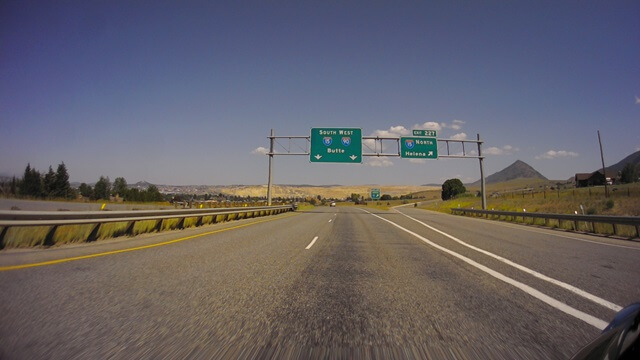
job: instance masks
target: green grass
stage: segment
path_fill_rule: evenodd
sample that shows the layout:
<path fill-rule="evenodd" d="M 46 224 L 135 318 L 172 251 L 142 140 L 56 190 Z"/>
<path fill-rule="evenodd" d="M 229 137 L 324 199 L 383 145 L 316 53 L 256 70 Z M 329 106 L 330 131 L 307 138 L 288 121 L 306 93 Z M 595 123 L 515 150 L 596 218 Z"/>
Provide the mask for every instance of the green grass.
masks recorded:
<path fill-rule="evenodd" d="M 315 206 L 305 202 L 306 203 L 299 203 L 298 206 L 298 211 L 306 211 L 311 210 L 315 208 Z"/>
<path fill-rule="evenodd" d="M 487 208 L 491 210 L 512 211 L 520 211 L 550 213 L 574 214 L 577 210 L 578 214 L 582 214 L 582 208 L 587 213 L 602 215 L 633 216 L 640 216 L 640 184 L 617 185 L 612 188 L 610 199 L 604 197 L 604 188 L 586 188 L 558 190 L 542 190 L 535 192 L 514 192 L 487 198 Z M 481 197 L 466 197 L 445 201 L 441 201 L 421 206 L 421 208 L 449 213 L 451 208 L 470 208 L 481 209 Z"/>
<path fill-rule="evenodd" d="M 585 188 L 558 190 L 541 190 L 537 192 L 522 192 L 509 193 L 487 199 L 487 210 L 522 212 L 527 212 L 569 214 L 582 213 L 596 215 L 629 216 L 640 216 L 640 183 L 624 185 L 618 185 L 611 187 L 610 198 L 605 198 L 604 193 L 604 188 Z M 576 223 L 567 221 L 561 222 L 553 220 L 546 224 L 543 219 L 537 219 L 525 218 L 524 223 L 578 231 L 593 232 L 605 234 L 613 234 L 612 224 L 594 224 L 582 222 Z M 446 201 L 439 201 L 421 206 L 419 208 L 447 213 L 451 213 L 451 208 L 468 208 L 481 209 L 481 197 L 464 197 Z M 618 235 L 628 237 L 635 237 L 636 231 L 633 226 L 619 225 L 617 231 Z M 510 221 L 522 223 L 523 219 L 519 217 L 515 219 L 502 219 Z"/>

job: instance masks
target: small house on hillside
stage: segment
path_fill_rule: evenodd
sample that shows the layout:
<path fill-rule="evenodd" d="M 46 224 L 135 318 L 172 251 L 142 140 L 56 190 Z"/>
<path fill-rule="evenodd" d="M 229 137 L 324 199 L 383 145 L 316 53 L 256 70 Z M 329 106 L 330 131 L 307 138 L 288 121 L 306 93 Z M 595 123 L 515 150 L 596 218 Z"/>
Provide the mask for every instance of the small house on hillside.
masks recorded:
<path fill-rule="evenodd" d="M 575 173 L 575 187 L 584 187 L 604 185 L 606 181 L 610 185 L 616 184 L 618 181 L 618 173 L 614 171 L 606 170 L 606 180 L 604 175 L 602 170 L 598 170 L 591 173 Z"/>

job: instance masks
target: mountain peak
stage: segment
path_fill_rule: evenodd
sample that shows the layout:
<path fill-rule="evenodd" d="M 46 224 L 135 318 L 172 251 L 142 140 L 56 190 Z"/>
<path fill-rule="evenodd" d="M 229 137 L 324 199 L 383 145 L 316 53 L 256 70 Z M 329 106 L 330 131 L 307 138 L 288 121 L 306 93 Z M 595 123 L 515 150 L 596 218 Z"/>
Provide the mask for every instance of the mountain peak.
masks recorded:
<path fill-rule="evenodd" d="M 520 160 L 516 160 L 516 161 L 504 169 L 489 176 L 485 180 L 487 184 L 499 183 L 521 178 L 528 179 L 538 179 L 549 180 L 528 164 Z M 479 185 L 479 179 L 477 182 L 471 185 Z"/>
<path fill-rule="evenodd" d="M 495 183 L 507 181 L 520 178 L 534 179 L 538 179 L 549 180 L 528 164 L 520 160 L 516 160 L 515 162 L 504 169 L 486 178 L 486 183 Z"/>

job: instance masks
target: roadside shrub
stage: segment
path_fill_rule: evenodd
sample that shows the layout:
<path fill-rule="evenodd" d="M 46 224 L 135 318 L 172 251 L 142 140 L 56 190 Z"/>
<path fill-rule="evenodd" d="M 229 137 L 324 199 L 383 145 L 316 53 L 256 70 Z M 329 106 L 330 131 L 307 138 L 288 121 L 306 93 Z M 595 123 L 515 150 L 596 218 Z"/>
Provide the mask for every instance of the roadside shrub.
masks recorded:
<path fill-rule="evenodd" d="M 590 207 L 586 210 L 586 214 L 589 215 L 595 215 L 596 213 L 596 209 L 594 207 Z"/>
<path fill-rule="evenodd" d="M 466 189 L 460 179 L 449 179 L 444 182 L 442 186 L 441 198 L 445 201 L 455 197 L 457 195 L 465 193 Z"/>
<path fill-rule="evenodd" d="M 611 209 L 613 208 L 615 204 L 613 200 L 614 199 L 610 199 L 606 201 L 605 205 L 607 209 Z"/>

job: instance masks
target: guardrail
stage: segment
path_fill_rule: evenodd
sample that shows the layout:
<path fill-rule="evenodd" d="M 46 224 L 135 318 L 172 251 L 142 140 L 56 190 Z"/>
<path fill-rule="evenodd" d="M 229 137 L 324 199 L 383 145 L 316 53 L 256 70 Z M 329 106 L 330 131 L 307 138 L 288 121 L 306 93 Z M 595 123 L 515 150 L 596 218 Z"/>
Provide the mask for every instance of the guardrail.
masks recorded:
<path fill-rule="evenodd" d="M 557 220 L 559 228 L 564 222 L 571 222 L 573 231 L 580 231 L 579 223 L 591 224 L 583 230 L 593 233 L 598 233 L 595 228 L 595 224 L 608 224 L 612 226 L 614 235 L 620 235 L 620 225 L 631 226 L 635 227 L 635 236 L 630 237 L 640 238 L 640 217 L 626 216 L 583 215 L 558 214 L 519 212 L 485 210 L 458 208 L 451 209 L 453 214 L 462 215 L 471 215 L 480 216 L 488 218 L 497 218 L 499 221 L 502 216 L 506 219 L 510 217 L 513 221 L 520 217 L 524 223 L 526 218 L 531 218 L 533 223 L 537 219 L 544 219 L 544 225 L 549 226 L 550 220 Z"/>
<path fill-rule="evenodd" d="M 202 226 L 204 217 L 212 216 L 212 223 L 230 220 L 230 216 L 234 214 L 239 215 L 234 219 L 240 219 L 277 214 L 294 210 L 293 205 L 284 205 L 280 206 L 244 207 L 232 208 L 198 209 L 164 210 L 114 211 L 89 211 L 85 212 L 57 211 L 0 211 L 0 226 L 2 230 L 0 234 L 0 248 L 3 247 L 5 237 L 9 228 L 14 227 L 39 226 L 51 226 L 44 241 L 44 245 L 51 245 L 55 233 L 59 226 L 72 225 L 95 224 L 86 241 L 94 241 L 102 224 L 116 222 L 128 222 L 124 235 L 132 235 L 135 223 L 139 221 L 156 221 L 154 231 L 161 231 L 164 220 L 179 218 L 180 220 L 175 228 L 183 229 L 185 218 L 197 218 L 196 226 Z M 219 220 L 218 216 L 223 216 Z"/>

